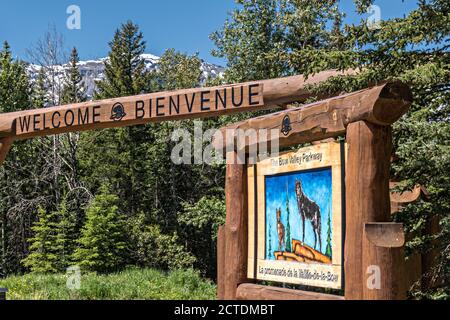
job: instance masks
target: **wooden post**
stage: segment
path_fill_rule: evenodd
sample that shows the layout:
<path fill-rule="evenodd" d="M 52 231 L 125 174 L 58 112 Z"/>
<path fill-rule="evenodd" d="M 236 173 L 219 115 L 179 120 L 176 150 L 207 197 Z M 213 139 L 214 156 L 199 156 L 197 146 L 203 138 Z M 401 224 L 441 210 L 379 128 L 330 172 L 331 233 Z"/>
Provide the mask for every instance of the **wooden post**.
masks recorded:
<path fill-rule="evenodd" d="M 226 183 L 225 187 L 226 201 L 225 248 L 225 273 L 224 296 L 224 300 L 235 300 L 238 285 L 246 280 L 247 258 L 247 231 L 246 198 L 246 165 L 237 163 L 238 156 L 236 152 L 230 152 L 227 161 L 234 164 L 227 164 L 226 171 Z"/>
<path fill-rule="evenodd" d="M 221 225 L 218 229 L 217 242 L 217 300 L 224 300 L 224 289 L 225 281 L 224 277 L 225 267 L 225 227 Z"/>
<path fill-rule="evenodd" d="M 405 239 L 402 224 L 394 223 L 366 223 L 364 227 L 363 246 L 362 260 L 367 279 L 364 279 L 363 290 L 363 299 L 368 300 L 406 300 L 406 272 L 404 256 L 404 247 Z"/>
<path fill-rule="evenodd" d="M 389 173 L 391 150 L 391 126 L 380 126 L 364 121 L 359 121 L 348 125 L 347 130 L 348 156 L 346 168 L 346 223 L 345 256 L 344 266 L 345 270 L 345 299 L 363 299 L 363 288 L 366 282 L 362 259 L 363 255 L 363 230 L 365 222 L 383 222 L 390 221 Z"/>
<path fill-rule="evenodd" d="M 240 300 L 344 300 L 344 297 L 336 295 L 325 294 L 321 293 L 304 291 L 277 287 L 266 286 L 254 284 L 246 283 L 238 286 L 237 293 L 237 299 Z"/>

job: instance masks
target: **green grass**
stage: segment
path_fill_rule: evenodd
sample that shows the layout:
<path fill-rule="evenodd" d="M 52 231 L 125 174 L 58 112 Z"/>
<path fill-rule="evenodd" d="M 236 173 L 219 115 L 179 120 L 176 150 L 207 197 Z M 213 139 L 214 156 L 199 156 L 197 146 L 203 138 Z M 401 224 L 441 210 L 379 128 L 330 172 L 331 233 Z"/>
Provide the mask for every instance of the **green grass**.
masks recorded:
<path fill-rule="evenodd" d="M 108 275 L 85 274 L 81 275 L 81 286 L 79 290 L 69 290 L 66 285 L 67 276 L 63 274 L 49 275 L 30 274 L 0 279 L 0 287 L 8 288 L 7 299 L 12 300 L 163 300 L 210 300 L 215 299 L 216 287 L 212 282 L 202 279 L 197 272 L 192 270 L 182 271 L 174 271 L 167 273 L 151 269 L 129 269 L 122 272 Z"/>

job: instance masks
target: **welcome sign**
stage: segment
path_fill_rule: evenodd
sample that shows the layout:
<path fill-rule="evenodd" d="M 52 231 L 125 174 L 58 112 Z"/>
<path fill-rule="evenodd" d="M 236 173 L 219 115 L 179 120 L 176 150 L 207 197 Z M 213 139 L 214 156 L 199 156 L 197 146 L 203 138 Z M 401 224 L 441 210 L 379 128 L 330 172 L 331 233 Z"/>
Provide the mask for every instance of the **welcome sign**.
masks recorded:
<path fill-rule="evenodd" d="M 29 112 L 18 117 L 15 122 L 17 136 L 26 135 L 39 135 L 62 132 L 106 127 L 132 125 L 152 121 L 173 120 L 196 117 L 209 116 L 231 113 L 237 109 L 246 108 L 250 110 L 264 105 L 263 92 L 263 84 L 259 83 L 246 84 L 208 88 L 191 89 L 172 92 L 165 92 L 118 99 L 103 100 L 95 103 L 91 102 L 66 106 L 45 109 L 41 109 L 37 112 Z"/>
<path fill-rule="evenodd" d="M 248 166 L 248 199 L 249 225 L 248 278 L 339 289 L 342 287 L 342 259 L 343 255 L 342 248 L 343 185 L 342 180 L 344 175 L 345 147 L 343 143 L 332 142 L 304 148 L 262 161 L 253 166 Z"/>

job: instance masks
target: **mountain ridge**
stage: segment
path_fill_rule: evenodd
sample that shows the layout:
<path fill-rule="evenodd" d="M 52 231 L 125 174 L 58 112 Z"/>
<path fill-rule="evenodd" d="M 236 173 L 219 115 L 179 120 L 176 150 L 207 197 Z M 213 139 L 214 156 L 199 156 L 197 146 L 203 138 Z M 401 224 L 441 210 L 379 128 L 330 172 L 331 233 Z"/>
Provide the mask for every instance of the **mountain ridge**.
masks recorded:
<path fill-rule="evenodd" d="M 96 81 L 102 81 L 105 77 L 104 73 L 105 67 L 104 62 L 109 58 L 100 58 L 96 60 L 87 60 L 79 61 L 78 65 L 86 90 L 86 94 L 89 100 L 92 100 L 96 87 Z M 209 77 L 214 78 L 222 76 L 225 69 L 224 67 L 201 60 L 201 83 L 204 83 Z M 140 55 L 144 61 L 147 70 L 151 71 L 157 69 L 160 57 L 148 53 Z M 56 71 L 55 77 L 57 82 L 61 84 L 64 81 L 66 72 L 69 67 L 68 63 L 63 65 L 54 65 L 52 69 Z M 39 72 L 42 67 L 36 64 L 28 63 L 27 67 L 27 71 L 33 82 L 36 79 Z"/>

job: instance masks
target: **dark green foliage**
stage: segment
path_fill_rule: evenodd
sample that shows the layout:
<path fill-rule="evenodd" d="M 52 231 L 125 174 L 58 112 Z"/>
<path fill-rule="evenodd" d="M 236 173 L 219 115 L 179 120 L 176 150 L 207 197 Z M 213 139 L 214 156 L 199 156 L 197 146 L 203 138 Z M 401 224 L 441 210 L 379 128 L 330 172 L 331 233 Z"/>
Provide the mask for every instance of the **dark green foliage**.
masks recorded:
<path fill-rule="evenodd" d="M 78 103 L 86 101 L 86 96 L 84 86 L 80 72 L 77 65 L 79 58 L 77 49 L 74 47 L 71 52 L 69 64 L 69 69 L 65 81 L 65 85 L 62 91 L 62 103 L 68 104 L 69 103 Z"/>
<path fill-rule="evenodd" d="M 25 70 L 25 65 L 20 61 L 14 61 L 11 53 L 9 44 L 5 42 L 1 51 L 0 52 L 0 112 L 9 112 L 29 109 L 30 105 L 30 91 L 29 80 Z"/>
<path fill-rule="evenodd" d="M 150 131 L 151 126 L 139 126 L 135 127 L 114 129 L 82 133 L 80 140 L 80 148 L 78 152 L 80 163 L 81 174 L 84 178 L 85 185 L 95 192 L 102 184 L 106 183 L 112 187 L 121 200 L 120 207 L 123 211 L 130 214 L 137 213 L 147 199 L 147 195 L 143 197 L 139 197 L 138 189 L 143 191 L 148 175 L 146 169 L 148 150 L 154 140 L 153 135 Z M 128 22 L 116 31 L 114 38 L 110 45 L 111 50 L 108 59 L 105 63 L 105 79 L 97 84 L 99 88 L 95 98 L 110 98 L 133 95 L 151 91 L 152 82 L 148 81 L 150 75 L 145 69 L 145 64 L 141 56 L 145 49 L 145 42 L 137 25 Z"/>
<path fill-rule="evenodd" d="M 217 254 L 216 250 L 217 246 L 217 234 L 219 226 L 225 224 L 225 211 L 226 213 L 225 201 L 222 197 L 210 196 L 204 196 L 194 204 L 187 203 L 183 203 L 183 209 L 178 216 L 178 220 L 185 236 L 187 248 L 195 255 L 196 259 L 195 267 L 203 271 L 205 275 L 211 278 L 216 278 L 216 262 Z"/>
<path fill-rule="evenodd" d="M 146 44 L 143 38 L 143 34 L 139 31 L 139 27 L 130 21 L 120 27 L 115 33 L 113 41 L 109 43 L 111 50 L 108 59 L 105 63 L 105 80 L 97 83 L 98 89 L 96 98 L 108 98 L 134 95 L 150 91 L 148 80 L 148 73 L 145 68 L 145 61 L 139 56 L 145 52 Z"/>
<path fill-rule="evenodd" d="M 58 258 L 58 262 L 59 270 L 62 271 L 66 270 L 66 268 L 70 266 L 72 262 L 72 256 L 75 250 L 78 245 L 77 240 L 79 239 L 80 235 L 79 229 L 77 227 L 77 219 L 76 212 L 71 211 L 67 203 L 67 199 L 63 198 L 58 213 L 57 211 L 58 218 L 58 222 L 55 229 L 57 234 L 56 241 L 56 246 Z"/>
<path fill-rule="evenodd" d="M 283 25 L 284 13 L 284 1 L 272 0 L 240 0 L 235 1 L 243 6 L 234 11 L 225 23 L 222 29 L 212 34 L 211 38 L 214 42 L 217 48 L 212 53 L 219 57 L 226 57 L 228 62 L 228 67 L 226 71 L 226 82 L 235 82 L 273 78 L 286 73 L 287 64 L 281 58 L 284 52 L 284 38 L 285 26 Z"/>
<path fill-rule="evenodd" d="M 49 102 L 48 95 L 48 89 L 45 70 L 44 68 L 41 68 L 38 73 L 36 80 L 36 81 L 33 86 L 32 91 L 31 98 L 33 107 L 38 108 L 42 108 L 47 106 Z"/>
<path fill-rule="evenodd" d="M 143 213 L 129 219 L 129 229 L 132 257 L 133 262 L 137 265 L 144 267 L 150 267 L 164 270 L 185 269 L 193 266 L 195 261 L 195 257 L 188 253 L 182 244 L 180 244 L 180 240 L 176 233 L 168 234 L 163 234 L 159 226 L 148 224 Z"/>
<path fill-rule="evenodd" d="M 30 254 L 21 262 L 34 273 L 53 273 L 58 271 L 58 267 L 59 261 L 57 245 L 57 213 L 47 211 L 43 208 L 39 208 L 37 216 L 38 219 L 31 229 L 34 233 L 33 237 L 29 239 L 30 244 Z"/>
<path fill-rule="evenodd" d="M 102 187 L 99 194 L 95 197 L 92 203 L 88 208 L 86 212 L 86 222 L 82 230 L 81 238 L 77 241 L 79 246 L 75 251 L 73 255 L 73 261 L 84 270 L 104 273 L 118 270 L 124 266 L 126 262 L 126 253 L 127 249 L 125 216 L 119 212 L 118 205 L 118 197 L 109 193 L 109 191 L 106 187 Z"/>

